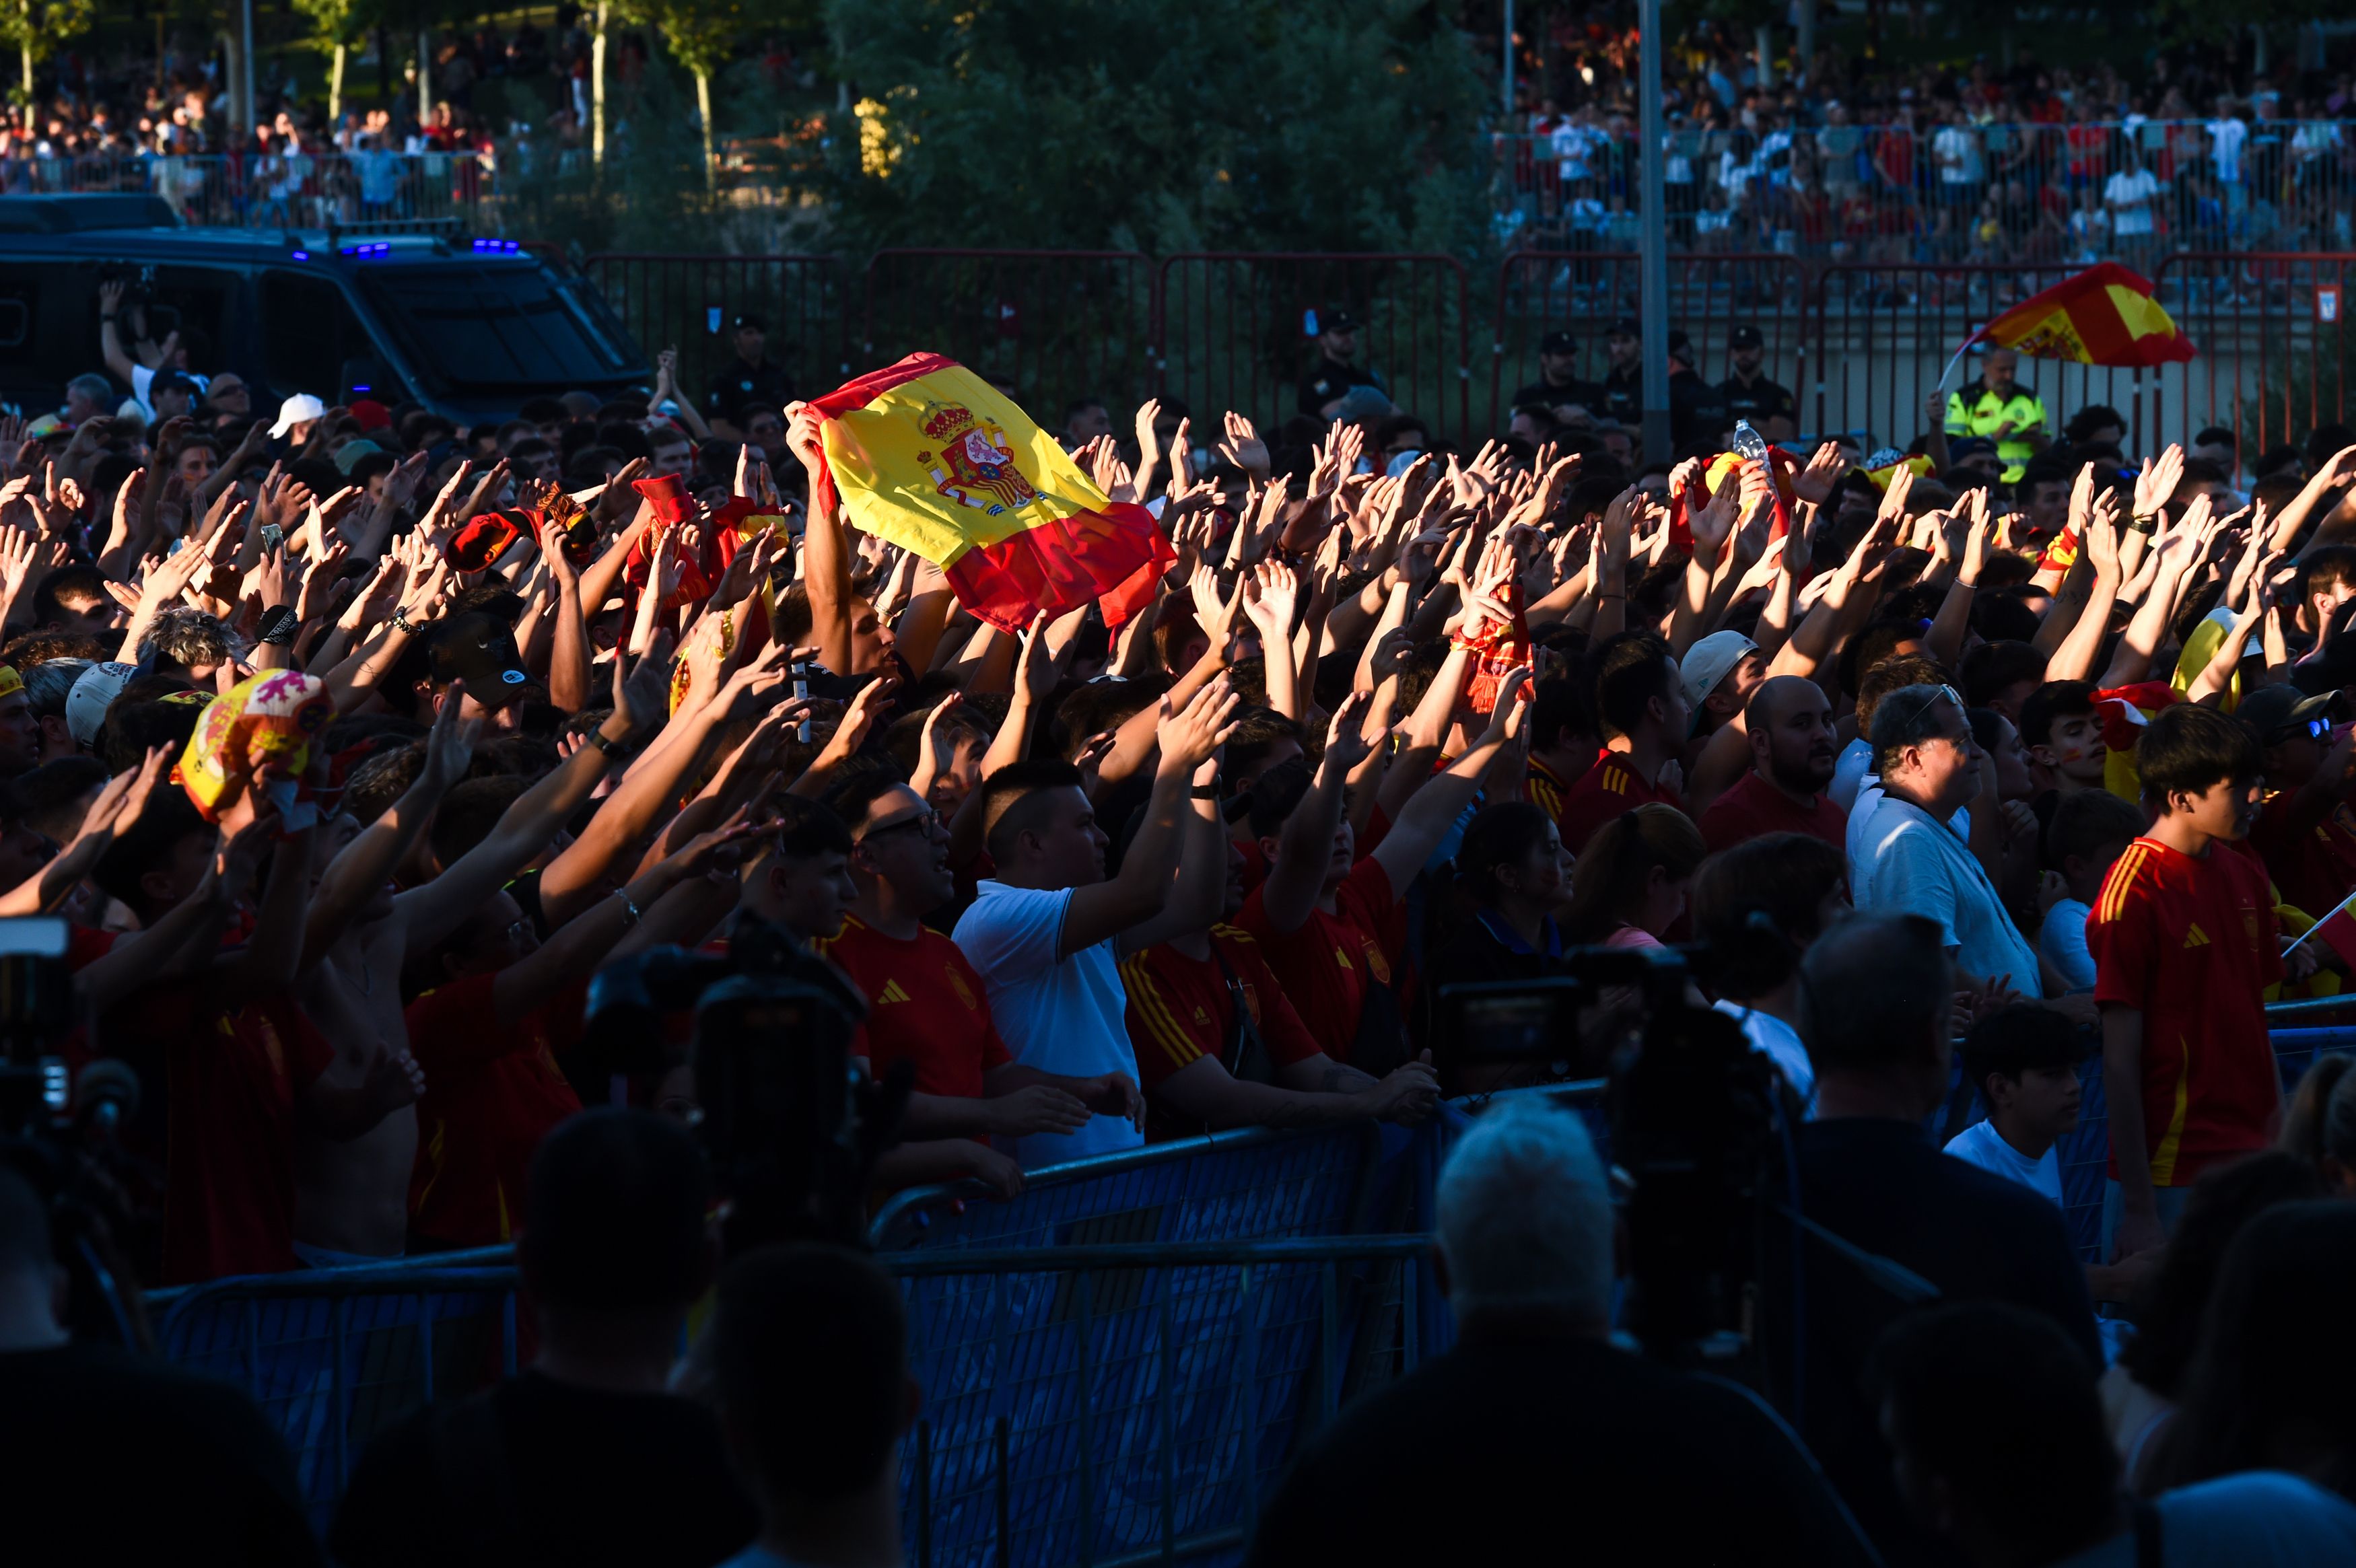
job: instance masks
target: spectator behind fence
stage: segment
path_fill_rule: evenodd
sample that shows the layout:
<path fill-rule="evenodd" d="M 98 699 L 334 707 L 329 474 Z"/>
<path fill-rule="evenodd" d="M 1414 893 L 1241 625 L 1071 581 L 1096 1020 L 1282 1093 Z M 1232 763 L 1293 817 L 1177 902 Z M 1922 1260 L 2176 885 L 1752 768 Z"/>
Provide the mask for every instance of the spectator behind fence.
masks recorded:
<path fill-rule="evenodd" d="M 2140 1497 L 2155 1493 L 2158 1438 L 2175 1416 L 2226 1251 L 2249 1221 L 2270 1207 L 2323 1197 L 2326 1189 L 2311 1168 L 2282 1151 L 2268 1151 L 2213 1168 L 2196 1182 L 2156 1272 L 2135 1305 L 2135 1333 L 2103 1376 L 2104 1411 L 2128 1488 Z"/>
<path fill-rule="evenodd" d="M 1835 773 L 1838 749 L 1829 704 L 1817 683 L 1796 676 L 1779 676 L 1763 680 L 1752 692 L 1743 716 L 1753 766 L 1705 810 L 1699 823 L 1706 844 L 1714 851 L 1770 833 L 1788 831 L 1808 834 L 1846 853 L 1847 814 L 1826 793 Z"/>
<path fill-rule="evenodd" d="M 2261 763 L 2257 741 L 2247 728 L 2211 708 L 2178 703 L 2153 718 L 2136 743 L 2136 763 L 2153 825 L 2112 867 L 2087 924 L 2087 942 L 2096 964 L 2113 1159 L 2103 1224 L 2105 1255 L 2127 1256 L 2160 1243 L 2198 1174 L 2210 1164 L 2265 1147 L 2277 1128 L 2282 1087 L 2264 1015 L 2263 991 L 2286 973 L 2264 865 L 2242 844 L 2258 808 Z"/>
<path fill-rule="evenodd" d="M 718 1426 L 709 1413 L 667 1391 L 689 1310 L 710 1285 L 716 1250 L 706 1221 L 713 1193 L 701 1152 L 684 1127 L 647 1112 L 603 1107 L 580 1114 L 544 1138 L 533 1161 L 530 1194 L 517 1255 L 527 1296 L 537 1308 L 541 1349 L 530 1369 L 481 1394 L 415 1413 L 380 1435 L 361 1457 L 328 1535 L 331 1551 L 344 1568 L 394 1568 L 398 1565 L 666 1564 L 707 1568 L 744 1545 L 757 1528 L 754 1509 L 725 1472 Z"/>
<path fill-rule="evenodd" d="M 1859 913 L 1821 935 L 1802 961 L 1810 1003 L 1807 1040 L 1816 1080 L 1816 1117 L 1796 1132 L 1801 1211 L 1809 1221 L 1922 1276 L 1948 1298 L 2006 1300 L 2051 1317 L 2094 1363 L 2100 1356 L 2085 1280 L 2059 1210 L 2037 1194 L 1937 1152 L 1923 1125 L 1949 1093 L 1954 971 L 1936 925 L 1919 917 Z M 1879 1332 L 1907 1307 L 1890 1288 L 1824 1246 L 1802 1241 L 1805 1308 L 1802 1435 L 1890 1563 L 1935 1561 L 1934 1544 L 1905 1513 L 1890 1480 L 1890 1457 L 1860 1388 L 1864 1357 Z M 1792 1300 L 1790 1237 L 1771 1239 L 1762 1301 Z M 1792 1387 L 1794 1325 L 1771 1317 L 1767 1356 L 1779 1386 Z"/>
<path fill-rule="evenodd" d="M 1870 1371 L 1882 1426 L 1893 1448 L 1895 1480 L 1915 1519 L 1975 1568 L 2318 1568 L 2346 1562 L 2356 1548 L 2356 1509 L 2299 1477 L 2266 1470 L 2233 1475 L 2164 1495 L 2151 1505 L 2130 1505 L 2120 1496 L 2117 1457 L 2107 1439 L 2091 1360 L 2048 1320 L 2008 1304 L 1980 1302 L 1943 1306 L 1896 1323 L 1875 1349 Z"/>
<path fill-rule="evenodd" d="M 1987 874 L 1950 819 L 1979 793 L 1981 770 L 1992 765 L 1977 745 L 1960 701 L 1950 687 L 1920 685 L 1891 692 L 1874 711 L 1873 742 L 1882 796 L 1869 807 L 1862 793 L 1847 835 L 1853 894 L 1859 909 L 1920 916 L 1934 923 L 1967 987 L 2006 987 L 2033 1000 L 2042 995 L 2037 955 L 2014 924 Z"/>
<path fill-rule="evenodd" d="M 242 1392 L 112 1345 L 71 1342 L 58 1318 L 60 1282 L 46 1202 L 18 1170 L 0 1164 L 0 1471 L 10 1503 L 11 1561 L 145 1568 L 159 1563 L 241 1568 L 320 1563 L 284 1441 Z"/>
<path fill-rule="evenodd" d="M 716 1412 L 731 1467 L 755 1500 L 760 1518 L 759 1535 L 724 1568 L 879 1568 L 905 1561 L 900 1540 L 900 1444 L 921 1405 L 922 1392 L 908 1373 L 907 1326 L 899 1287 L 868 1259 L 843 1248 L 798 1243 L 763 1248 L 737 1259 L 722 1276 L 697 1370 L 704 1396 Z"/>
<path fill-rule="evenodd" d="M 1248 1561 L 1254 1565 L 1504 1563 L 1569 1529 L 1598 1561 L 1836 1564 L 1871 1561 L 1857 1530 L 1789 1430 L 1748 1390 L 1672 1370 L 1617 1348 L 1609 1337 L 1613 1285 L 1613 1221 L 1603 1168 L 1577 1116 L 1540 1104 L 1515 1100 L 1494 1107 L 1453 1148 L 1436 1195 L 1437 1261 L 1459 1328 L 1453 1349 L 1350 1407 L 1301 1455 L 1261 1518 Z M 1365 1487 L 1412 1454 L 1420 1499 L 1398 1509 L 1367 1506 Z"/>

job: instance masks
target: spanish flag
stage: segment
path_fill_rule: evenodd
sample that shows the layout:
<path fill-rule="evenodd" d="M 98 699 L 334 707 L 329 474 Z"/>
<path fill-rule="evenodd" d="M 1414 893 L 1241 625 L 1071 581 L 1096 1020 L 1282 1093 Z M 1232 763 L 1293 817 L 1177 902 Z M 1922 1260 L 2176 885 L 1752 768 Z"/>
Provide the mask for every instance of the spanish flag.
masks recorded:
<path fill-rule="evenodd" d="M 2113 367 L 2149 367 L 2193 359 L 2194 346 L 2153 297 L 2153 284 L 2115 261 L 2096 265 L 2029 298 L 1982 327 L 1968 342 L 1987 341 L 2028 357 Z"/>
<path fill-rule="evenodd" d="M 816 496 L 834 493 L 854 525 L 940 565 L 959 602 L 979 617 L 1007 631 L 1020 631 L 1042 610 L 1056 615 L 1092 601 L 1100 603 L 1108 626 L 1118 627 L 1151 600 L 1157 576 L 1175 556 L 1151 515 L 1137 504 L 1110 501 L 1023 411 L 968 368 L 937 354 L 920 353 L 856 379 L 810 404 L 824 416 L 825 465 L 810 477 Z"/>

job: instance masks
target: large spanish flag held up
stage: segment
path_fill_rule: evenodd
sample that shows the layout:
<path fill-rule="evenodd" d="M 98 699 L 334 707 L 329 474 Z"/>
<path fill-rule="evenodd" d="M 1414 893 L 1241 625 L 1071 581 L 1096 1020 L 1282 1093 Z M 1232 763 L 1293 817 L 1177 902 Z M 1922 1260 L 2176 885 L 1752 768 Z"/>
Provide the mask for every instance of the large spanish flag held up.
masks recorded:
<path fill-rule="evenodd" d="M 1056 615 L 1092 601 L 1100 603 L 1108 626 L 1118 627 L 1151 601 L 1156 577 L 1175 556 L 1151 515 L 1138 504 L 1110 501 L 1020 408 L 964 366 L 937 354 L 919 353 L 849 383 L 810 404 L 822 414 L 826 468 L 810 477 L 818 496 L 833 490 L 852 524 L 941 566 L 958 600 L 980 618 L 1008 631 L 1020 631 L 1042 610 Z"/>
<path fill-rule="evenodd" d="M 1991 343 L 2028 357 L 2122 368 L 2148 367 L 2193 359 L 2195 347 L 2153 296 L 2153 284 L 2121 264 L 2104 261 L 2037 293 L 1988 323 L 1968 341 Z"/>

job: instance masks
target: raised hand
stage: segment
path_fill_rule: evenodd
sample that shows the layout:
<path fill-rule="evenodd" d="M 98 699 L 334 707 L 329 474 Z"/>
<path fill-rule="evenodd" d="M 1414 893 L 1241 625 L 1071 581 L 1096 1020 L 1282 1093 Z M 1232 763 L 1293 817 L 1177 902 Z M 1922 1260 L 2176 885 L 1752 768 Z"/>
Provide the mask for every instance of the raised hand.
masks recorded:
<path fill-rule="evenodd" d="M 1216 449 L 1222 456 L 1260 483 L 1267 484 L 1271 473 L 1271 463 L 1269 450 L 1251 420 L 1239 412 L 1229 411 L 1223 416 L 1224 438 Z"/>
<path fill-rule="evenodd" d="M 2133 515 L 2136 517 L 2158 517 L 2173 496 L 2184 474 L 2185 454 L 2181 445 L 2172 443 L 2138 475 L 2135 482 Z"/>
<path fill-rule="evenodd" d="M 1162 699 L 1156 731 L 1160 752 L 1159 771 L 1187 777 L 1222 744 L 1234 729 L 1234 716 L 1242 699 L 1233 692 L 1224 674 L 1206 684 L 1183 709 L 1173 712 L 1166 697 Z"/>

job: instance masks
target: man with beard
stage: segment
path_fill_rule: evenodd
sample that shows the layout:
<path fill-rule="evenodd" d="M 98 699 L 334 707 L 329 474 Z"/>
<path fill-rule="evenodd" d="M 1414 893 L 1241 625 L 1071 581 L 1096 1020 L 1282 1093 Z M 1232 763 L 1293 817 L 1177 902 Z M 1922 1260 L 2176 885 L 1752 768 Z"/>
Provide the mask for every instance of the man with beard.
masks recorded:
<path fill-rule="evenodd" d="M 1763 680 L 1752 693 L 1743 713 L 1753 767 L 1713 803 L 1699 820 L 1705 841 L 1713 853 L 1771 832 L 1800 832 L 1845 849 L 1847 814 L 1825 793 L 1835 773 L 1837 747 L 1829 706 L 1821 688 L 1803 677 L 1781 676 Z"/>

